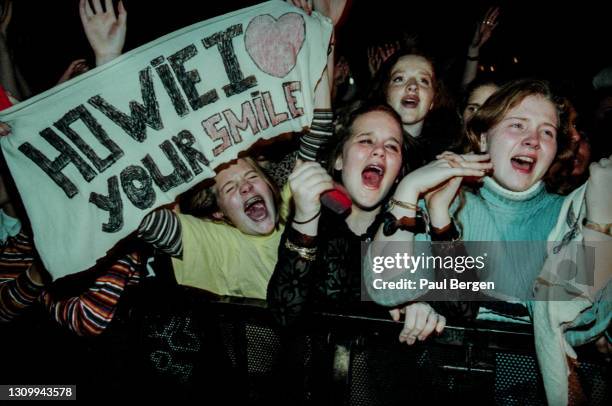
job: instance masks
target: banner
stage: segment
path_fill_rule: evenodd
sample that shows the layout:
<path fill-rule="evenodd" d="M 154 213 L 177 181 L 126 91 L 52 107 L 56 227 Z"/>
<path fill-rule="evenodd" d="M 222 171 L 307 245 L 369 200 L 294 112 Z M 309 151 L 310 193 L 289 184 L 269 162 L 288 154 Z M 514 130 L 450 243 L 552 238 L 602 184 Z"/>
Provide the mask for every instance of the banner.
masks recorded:
<path fill-rule="evenodd" d="M 157 207 L 173 202 L 176 196 L 203 180 L 214 176 L 214 168 L 233 159 L 259 139 L 268 139 L 283 133 L 300 131 L 312 122 L 314 88 L 324 69 L 332 27 L 330 21 L 316 13 L 310 16 L 283 1 L 271 1 L 192 25 L 125 54 L 111 62 L 0 113 L 0 120 L 12 126 L 12 134 L 0 141 L 3 153 L 17 185 L 33 227 L 35 245 L 47 269 L 56 278 L 89 268 L 119 241 L 134 231 L 146 215 Z"/>

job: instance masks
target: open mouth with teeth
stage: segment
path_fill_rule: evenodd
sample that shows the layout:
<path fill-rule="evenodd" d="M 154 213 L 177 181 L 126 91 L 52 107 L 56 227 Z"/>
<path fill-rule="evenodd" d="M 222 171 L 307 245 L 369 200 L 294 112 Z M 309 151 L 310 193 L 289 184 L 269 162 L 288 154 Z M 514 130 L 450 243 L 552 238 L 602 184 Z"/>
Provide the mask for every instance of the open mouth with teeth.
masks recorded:
<path fill-rule="evenodd" d="M 362 172 L 362 181 L 364 185 L 368 188 L 374 189 L 378 189 L 380 186 L 384 177 L 385 171 L 384 167 L 380 165 L 372 164 L 374 165 L 368 165 Z"/>
<path fill-rule="evenodd" d="M 531 173 L 537 161 L 536 158 L 527 156 L 516 156 L 511 159 L 511 163 L 513 168 L 519 172 L 527 174 Z"/>
<path fill-rule="evenodd" d="M 416 108 L 418 105 L 420 100 L 418 96 L 406 96 L 408 97 L 404 97 L 401 101 L 401 105 L 406 108 Z"/>
<path fill-rule="evenodd" d="M 260 222 L 266 219 L 268 215 L 268 211 L 264 200 L 261 196 L 257 195 L 250 198 L 244 204 L 244 211 L 247 216 L 252 220 L 256 222 Z"/>

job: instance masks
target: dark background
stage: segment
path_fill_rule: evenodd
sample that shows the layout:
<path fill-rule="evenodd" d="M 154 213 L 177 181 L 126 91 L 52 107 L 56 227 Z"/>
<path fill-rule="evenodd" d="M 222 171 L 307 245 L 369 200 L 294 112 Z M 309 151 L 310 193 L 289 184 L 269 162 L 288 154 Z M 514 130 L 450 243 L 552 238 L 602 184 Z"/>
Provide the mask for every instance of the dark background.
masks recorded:
<path fill-rule="evenodd" d="M 534 0 L 518 0 L 495 2 L 481 0 L 445 2 L 437 1 L 353 0 L 348 19 L 339 32 L 339 52 L 347 55 L 359 83 L 365 81 L 366 49 L 368 45 L 398 39 L 404 34 L 416 34 L 425 48 L 433 52 L 446 70 L 447 79 L 456 82 L 460 79 L 466 51 L 478 21 L 482 20 L 487 7 L 497 4 L 501 6 L 499 24 L 491 39 L 481 51 L 481 62 L 488 71 L 492 65 L 496 71 L 507 76 L 540 76 L 587 85 L 591 82 L 593 75 L 606 65 L 612 65 L 612 26 L 605 2 L 576 1 L 564 2 L 545 2 Z M 85 57 L 93 64 L 93 56 L 81 27 L 78 11 L 78 0 L 14 0 L 14 15 L 9 32 L 9 39 L 13 46 L 16 58 L 26 78 L 37 93 L 52 86 L 72 60 Z M 251 0 L 199 1 L 191 0 L 174 0 L 163 2 L 136 0 L 124 0 L 128 15 L 127 51 L 184 26 L 260 2 Z M 515 56 L 519 63 L 512 62 Z"/>

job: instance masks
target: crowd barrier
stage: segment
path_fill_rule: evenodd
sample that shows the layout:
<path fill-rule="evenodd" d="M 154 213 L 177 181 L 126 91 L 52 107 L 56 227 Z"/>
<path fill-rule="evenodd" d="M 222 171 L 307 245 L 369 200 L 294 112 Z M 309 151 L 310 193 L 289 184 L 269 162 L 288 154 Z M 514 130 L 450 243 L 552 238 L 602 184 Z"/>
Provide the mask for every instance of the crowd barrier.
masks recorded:
<path fill-rule="evenodd" d="M 77 399 L 110 399 L 125 398 L 231 404 L 268 404 L 399 405 L 460 401 L 475 404 L 542 405 L 546 403 L 530 326 L 485 322 L 447 326 L 443 333 L 409 347 L 398 342 L 399 324 L 391 320 L 352 314 L 316 312 L 297 328 L 283 329 L 276 326 L 263 301 L 243 298 L 213 297 L 196 289 L 180 287 L 169 289 L 158 286 L 141 286 L 127 292 L 112 325 L 99 337 L 79 337 L 53 324 L 36 309 L 15 323 L 0 326 L 3 354 L 0 384 L 77 384 Z M 610 362 L 590 346 L 580 347 L 578 375 L 584 398 L 575 400 L 594 405 L 611 405 Z"/>

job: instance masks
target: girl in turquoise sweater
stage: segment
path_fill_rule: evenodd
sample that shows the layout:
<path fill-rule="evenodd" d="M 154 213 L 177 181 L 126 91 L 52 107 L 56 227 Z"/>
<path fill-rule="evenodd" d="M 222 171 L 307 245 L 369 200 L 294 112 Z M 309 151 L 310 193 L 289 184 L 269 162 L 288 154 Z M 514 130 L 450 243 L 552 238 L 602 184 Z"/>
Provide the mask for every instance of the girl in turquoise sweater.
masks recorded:
<path fill-rule="evenodd" d="M 594 341 L 610 346 L 609 328 L 612 315 L 612 289 L 611 278 L 612 250 L 602 247 L 602 242 L 610 245 L 612 220 L 612 164 L 610 158 L 591 165 L 589 182 L 566 198 L 547 191 L 547 186 L 571 173 L 573 156 L 567 133 L 567 108 L 556 99 L 545 82 L 524 79 L 507 84 L 489 98 L 467 125 L 467 135 L 473 150 L 482 153 L 461 155 L 445 152 L 438 159 L 406 176 L 397 187 L 388 216 L 394 226 L 381 227 L 375 241 L 402 242 L 402 251 L 419 255 L 421 247 L 415 246 L 414 241 L 471 241 L 463 247 L 473 256 L 483 254 L 478 245 L 491 248 L 504 247 L 504 251 L 487 259 L 488 275 L 495 283 L 495 290 L 488 292 L 491 296 L 515 298 L 514 303 L 494 302 L 483 303 L 479 316 L 500 320 L 531 319 L 534 324 L 536 347 L 549 403 L 567 403 L 567 376 L 572 372 L 564 357 L 576 358 L 572 350 L 562 344 L 578 345 Z M 594 250 L 594 273 L 584 303 L 575 301 L 555 302 L 534 300 L 534 286 L 542 287 L 542 271 L 557 263 L 559 251 L 569 247 L 568 241 L 600 242 Z M 389 306 L 401 306 L 420 297 L 425 290 L 372 289 L 372 274 L 366 266 L 365 277 L 369 293 L 377 303 Z M 478 170 L 483 184 L 475 190 L 460 189 L 467 167 Z M 414 234 L 415 228 L 401 226 L 415 222 L 419 218 L 426 218 L 430 226 L 428 234 Z M 368 259 L 389 253 L 389 244 L 372 245 Z M 405 325 L 400 336 L 409 342 L 416 339 L 414 326 Z M 387 281 L 397 281 L 406 274 L 396 273 L 381 277 Z M 546 246 L 547 240 L 557 241 L 553 250 Z M 488 153 L 482 154 L 487 145 Z"/>
<path fill-rule="evenodd" d="M 565 106 L 558 104 L 547 83 L 531 80 L 510 82 L 489 98 L 468 124 L 467 134 L 475 151 L 488 144 L 488 153 L 459 155 L 447 152 L 439 155 L 438 159 L 406 176 L 396 189 L 389 212 L 400 227 L 381 227 L 374 241 L 397 241 L 456 240 L 485 242 L 498 241 L 529 241 L 522 244 L 505 244 L 510 250 L 487 261 L 490 268 L 503 264 L 503 271 L 492 269 L 497 289 L 523 300 L 527 299 L 547 257 L 547 240 L 558 220 L 565 197 L 546 191 L 547 183 L 556 177 L 565 176 L 571 171 L 572 154 L 566 128 L 567 116 Z M 587 241 L 611 241 L 610 233 L 612 192 L 609 187 L 612 181 L 612 166 L 609 160 L 605 159 L 591 167 L 591 177 L 586 188 L 586 225 L 574 224 L 574 232 L 583 234 Z M 365 276 L 369 292 L 375 301 L 386 306 L 402 306 L 424 292 L 406 289 L 373 289 L 370 282 L 373 274 L 366 269 Z M 400 226 L 412 222 L 403 219 L 418 218 L 427 212 L 430 228 L 429 234 L 414 234 L 411 228 Z M 466 168 L 473 172 L 466 175 L 483 179 L 482 185 L 474 191 L 460 188 L 466 174 Z M 594 291 L 601 289 L 608 283 L 610 272 L 605 270 L 595 280 Z M 610 265 L 609 250 L 596 250 L 597 263 Z M 405 326 L 401 334 L 407 341 L 414 340 L 414 326 Z M 595 334 L 601 334 L 609 322 L 610 315 L 599 321 Z M 371 256 L 381 255 L 384 245 L 379 244 L 372 247 Z M 510 316 L 527 316 L 529 311 L 524 307 Z M 412 253 L 413 244 L 408 244 L 406 252 Z M 396 274 L 388 280 L 397 280 L 401 275 Z M 521 251 L 512 253 L 513 248 Z"/>

